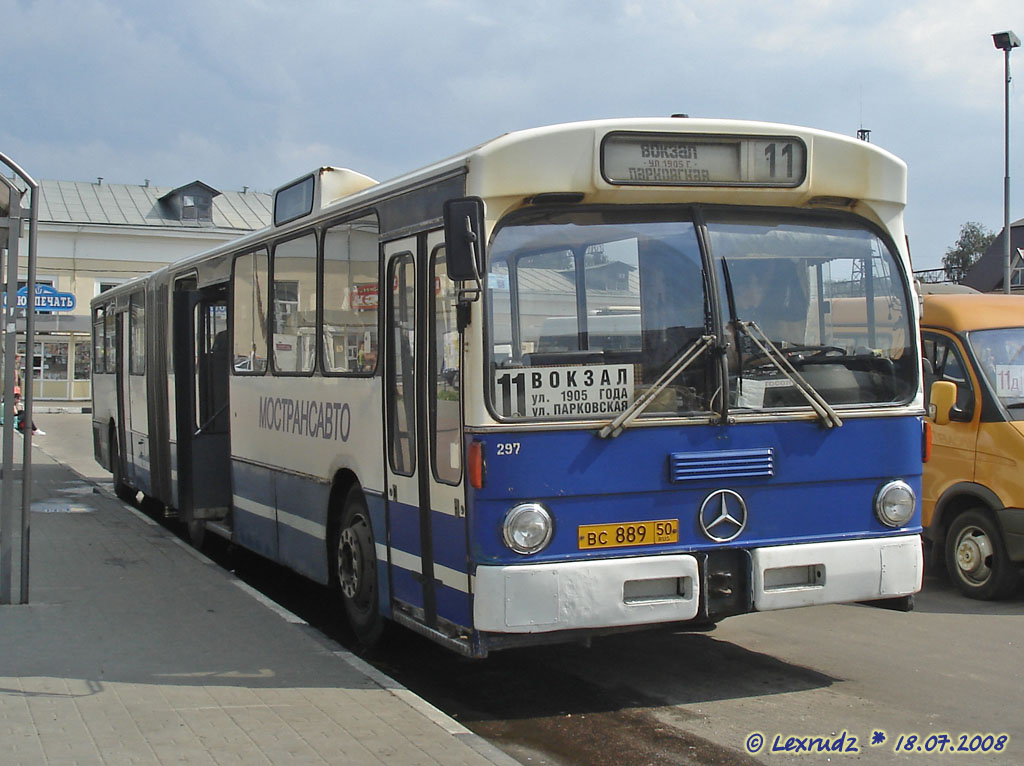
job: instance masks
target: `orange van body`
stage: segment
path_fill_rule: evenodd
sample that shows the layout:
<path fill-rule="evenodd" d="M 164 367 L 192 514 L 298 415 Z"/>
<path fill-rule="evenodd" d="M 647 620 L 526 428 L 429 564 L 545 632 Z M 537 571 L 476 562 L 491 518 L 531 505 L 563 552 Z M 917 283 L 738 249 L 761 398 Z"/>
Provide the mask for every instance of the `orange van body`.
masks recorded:
<path fill-rule="evenodd" d="M 922 522 L 932 558 L 944 561 L 950 578 L 965 595 L 981 599 L 1004 598 L 1013 593 L 1019 583 L 1021 563 L 1024 559 L 1024 306 L 1024 296 L 977 294 L 939 294 L 923 296 L 922 345 L 932 439 L 931 459 L 925 464 L 922 482 Z"/>

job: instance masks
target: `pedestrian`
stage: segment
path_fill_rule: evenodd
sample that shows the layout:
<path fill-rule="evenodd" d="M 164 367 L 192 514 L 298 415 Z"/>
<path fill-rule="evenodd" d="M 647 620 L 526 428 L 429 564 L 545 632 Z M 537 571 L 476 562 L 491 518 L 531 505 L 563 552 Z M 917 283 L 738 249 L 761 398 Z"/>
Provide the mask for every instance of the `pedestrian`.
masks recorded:
<path fill-rule="evenodd" d="M 21 395 L 23 381 L 22 354 L 17 353 L 15 367 L 15 383 L 13 391 L 13 409 L 15 417 L 15 425 L 18 431 L 24 435 L 26 415 L 24 404 Z M 37 428 L 33 422 L 31 426 L 32 435 L 45 435 L 45 431 Z"/>
<path fill-rule="evenodd" d="M 24 405 L 21 399 L 21 391 L 20 386 L 15 386 L 14 391 L 14 403 L 13 407 L 15 416 L 15 425 L 18 431 L 24 434 L 26 429 L 26 413 Z M 33 422 L 31 426 L 32 435 L 45 435 L 46 432 L 38 428 Z"/>

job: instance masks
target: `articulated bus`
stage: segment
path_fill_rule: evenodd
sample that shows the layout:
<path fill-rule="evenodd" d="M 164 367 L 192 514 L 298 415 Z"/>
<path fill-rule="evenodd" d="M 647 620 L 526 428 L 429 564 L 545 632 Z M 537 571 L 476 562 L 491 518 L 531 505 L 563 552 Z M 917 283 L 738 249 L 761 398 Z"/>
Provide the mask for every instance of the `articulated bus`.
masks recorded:
<path fill-rule="evenodd" d="M 96 456 L 125 498 L 142 492 L 178 515 L 197 544 L 213 533 L 334 589 L 359 640 L 370 645 L 391 620 L 466 655 L 659 625 L 708 626 L 730 615 L 818 604 L 910 598 L 922 582 L 919 495 L 924 441 L 917 307 L 903 225 L 907 169 L 901 160 L 866 142 L 798 126 L 680 117 L 581 122 L 510 133 L 447 160 L 382 184 L 348 169 L 324 167 L 275 191 L 272 226 L 117 287 L 94 299 L 93 430 Z"/>

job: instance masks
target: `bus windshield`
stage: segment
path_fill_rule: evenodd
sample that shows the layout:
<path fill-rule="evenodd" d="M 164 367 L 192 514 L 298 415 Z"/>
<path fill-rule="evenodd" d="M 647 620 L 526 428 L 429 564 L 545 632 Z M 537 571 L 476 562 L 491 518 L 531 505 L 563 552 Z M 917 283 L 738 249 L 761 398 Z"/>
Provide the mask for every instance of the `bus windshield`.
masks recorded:
<path fill-rule="evenodd" d="M 712 335 L 716 343 L 686 364 L 643 407 L 643 417 L 692 416 L 705 418 L 723 410 L 770 411 L 811 406 L 784 367 L 794 371 L 831 406 L 907 403 L 916 391 L 917 377 L 905 279 L 892 252 L 879 237 L 855 217 L 814 216 L 783 211 L 724 211 L 661 207 L 536 210 L 513 217 L 498 230 L 492 244 L 486 281 L 493 411 L 500 417 L 523 419 L 605 419 L 628 409 L 689 347 Z"/>

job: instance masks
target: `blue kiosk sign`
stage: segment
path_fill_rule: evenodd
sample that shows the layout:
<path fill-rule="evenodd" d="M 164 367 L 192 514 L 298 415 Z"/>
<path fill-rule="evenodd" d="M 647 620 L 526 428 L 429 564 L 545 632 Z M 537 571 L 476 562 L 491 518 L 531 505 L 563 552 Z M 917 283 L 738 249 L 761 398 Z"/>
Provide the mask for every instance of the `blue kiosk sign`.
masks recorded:
<path fill-rule="evenodd" d="M 37 284 L 35 288 L 35 298 L 34 305 L 36 311 L 56 312 L 63 311 L 73 311 L 76 305 L 75 294 L 62 292 L 49 285 Z M 27 285 L 18 290 L 16 303 L 17 309 L 27 309 L 28 299 Z M 3 301 L 6 305 L 6 293 Z"/>

